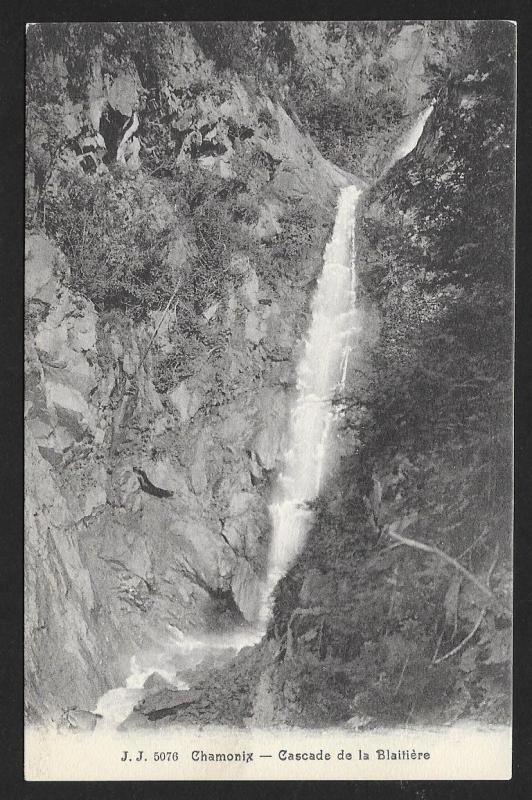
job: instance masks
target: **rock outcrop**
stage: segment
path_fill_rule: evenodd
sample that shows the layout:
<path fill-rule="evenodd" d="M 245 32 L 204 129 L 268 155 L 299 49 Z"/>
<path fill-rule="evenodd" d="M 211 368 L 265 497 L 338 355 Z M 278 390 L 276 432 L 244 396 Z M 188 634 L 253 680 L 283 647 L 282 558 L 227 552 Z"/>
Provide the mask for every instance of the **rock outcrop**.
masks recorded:
<path fill-rule="evenodd" d="M 349 176 L 326 161 L 280 105 L 233 74 L 221 78 L 186 28 L 169 37 L 171 72 L 161 75 L 173 117 L 166 123 L 182 142 L 175 163 L 193 163 L 206 173 L 232 180 L 243 157 L 242 141 L 258 161 L 246 178 L 246 190 L 254 194 L 260 211 L 250 234 L 259 244 L 281 235 L 287 210 L 295 204 L 319 204 L 323 224 L 311 232 L 297 277 L 268 284 L 248 254 L 233 253 L 234 284 L 197 317 L 207 339 L 214 329 L 228 331 L 223 348 L 190 355 L 186 376 L 173 378 L 164 366 L 177 352 L 175 325 L 159 311 L 138 322 L 98 309 L 71 278 L 78 266 L 37 223 L 28 233 L 26 249 L 26 361 L 27 495 L 28 707 L 32 720 L 58 719 L 61 707 L 79 705 L 90 708 L 100 693 L 124 679 L 132 653 L 164 641 L 170 631 L 225 629 L 255 622 L 262 592 L 269 528 L 267 507 L 272 474 L 279 465 L 293 382 L 293 366 L 309 300 L 307 282 L 317 275 L 339 188 Z M 102 48 L 92 49 L 85 75 L 71 73 L 60 51 L 49 52 L 41 68 L 59 90 L 53 123 L 66 143 L 56 164 L 46 163 L 52 185 L 59 185 L 61 169 L 73 176 L 109 176 L 113 193 L 131 185 L 146 198 L 158 226 L 171 222 L 173 233 L 167 252 L 167 268 L 175 274 L 188 266 L 198 249 L 186 213 L 175 214 L 159 184 L 143 168 L 146 88 L 133 60 L 106 61 Z M 30 138 L 29 199 L 44 191 L 37 166 L 47 157 L 39 146 L 48 134 L 32 116 Z M 124 175 L 110 173 L 125 128 L 137 108 L 142 126 L 121 149 Z M 71 81 L 81 81 L 83 102 L 72 100 Z M 150 485 L 162 492 L 142 491 Z"/>
<path fill-rule="evenodd" d="M 308 322 L 309 305 L 332 224 L 338 190 L 352 181 L 351 166 L 372 179 L 389 155 L 389 145 L 423 105 L 429 81 L 423 59 L 435 56 L 434 31 L 422 24 L 332 31 L 323 23 L 291 24 L 295 67 L 288 71 L 281 55 L 265 57 L 263 76 L 230 63 L 222 67 L 194 25 L 167 24 L 140 35 L 138 26 L 106 26 L 88 47 L 77 48 L 75 36 L 30 44 L 28 104 L 28 227 L 26 247 L 26 642 L 27 712 L 31 721 L 59 721 L 64 708 L 93 708 L 99 695 L 125 681 L 133 653 L 163 646 L 174 633 L 244 630 L 256 620 L 263 590 L 270 529 L 268 506 L 284 452 L 297 363 Z M 243 649 L 233 664 L 204 669 L 191 693 L 164 687 L 146 699 L 127 724 L 132 727 L 163 717 L 207 721 L 292 721 L 301 682 L 285 666 L 308 658 L 316 669 L 330 658 L 365 658 L 359 634 L 342 638 L 342 625 L 329 621 L 335 605 L 345 606 L 350 581 L 328 579 L 313 563 L 310 567 L 297 586 L 281 585 L 270 638 L 255 650 Z M 308 105 L 309 84 L 338 98 L 352 83 L 354 54 L 357 74 L 391 104 L 390 121 L 369 113 L 367 127 L 349 134 L 341 169 L 325 158 L 312 135 L 312 122 L 294 102 L 294 86 Z M 366 375 L 358 386 L 364 393 L 372 381 L 370 352 L 382 322 L 368 287 L 359 300 L 364 322 L 355 370 Z M 366 411 L 360 406 L 356 423 L 338 444 L 346 458 L 359 449 Z M 376 535 L 365 515 L 355 516 L 366 538 Z M 354 717 L 339 697 L 342 715 Z M 232 696 L 227 713 L 224 690 Z M 377 202 L 367 215 L 381 213 Z M 457 37 L 452 25 L 444 35 Z M 349 58 L 332 63 L 344 51 Z"/>

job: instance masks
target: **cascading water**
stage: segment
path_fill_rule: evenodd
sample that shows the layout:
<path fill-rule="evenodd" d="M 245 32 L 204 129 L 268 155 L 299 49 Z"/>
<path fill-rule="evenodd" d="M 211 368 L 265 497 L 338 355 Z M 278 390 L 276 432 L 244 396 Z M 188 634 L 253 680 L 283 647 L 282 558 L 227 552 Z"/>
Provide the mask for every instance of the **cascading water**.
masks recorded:
<path fill-rule="evenodd" d="M 289 442 L 283 471 L 279 476 L 275 501 L 271 504 L 272 532 L 264 600 L 255 629 L 203 640 L 188 635 L 168 645 L 166 651 L 153 658 L 146 656 L 142 667 L 134 657 L 131 662 L 131 674 L 124 687 L 110 690 L 99 699 L 96 711 L 103 716 L 103 727 L 115 728 L 131 711 L 135 703 L 143 694 L 143 681 L 153 672 L 157 672 L 179 688 L 187 687 L 176 675 L 176 660 L 181 661 L 186 656 L 188 669 L 198 664 L 209 649 L 238 650 L 245 646 L 256 644 L 261 638 L 269 618 L 272 592 L 278 582 L 286 573 L 303 547 L 312 519 L 309 503 L 319 495 L 323 477 L 331 465 L 331 434 L 334 429 L 334 398 L 345 390 L 350 355 L 357 324 L 354 230 L 356 208 L 363 189 L 352 185 L 341 189 L 333 232 L 324 254 L 324 265 L 312 303 L 312 318 L 302 357 L 297 370 L 297 395 L 291 415 Z M 402 137 L 386 170 L 414 149 L 432 110 L 432 105 L 423 111 L 409 131 Z"/>
<path fill-rule="evenodd" d="M 362 191 L 355 186 L 348 186 L 340 191 L 332 237 L 325 250 L 323 269 L 312 304 L 312 319 L 302 358 L 297 369 L 297 397 L 292 411 L 289 444 L 283 471 L 279 477 L 275 501 L 271 504 L 272 532 L 264 603 L 261 612 L 261 624 L 265 625 L 269 616 L 272 592 L 280 578 L 284 576 L 303 547 L 312 519 L 312 512 L 308 504 L 319 495 L 323 475 L 328 465 L 330 439 L 334 421 L 333 401 L 336 394 L 345 390 L 349 358 L 357 325 L 354 225 L 357 204 Z M 433 108 L 432 103 L 419 115 L 414 124 L 402 137 L 385 172 L 415 148 Z"/>
<path fill-rule="evenodd" d="M 270 507 L 272 522 L 272 536 L 267 577 L 266 602 L 262 612 L 263 622 L 268 613 L 269 597 L 278 580 L 284 575 L 301 549 L 307 534 L 312 515 L 308 505 L 319 493 L 329 454 L 330 434 L 334 416 L 333 401 L 336 391 L 345 385 L 352 334 L 356 326 L 355 285 L 353 236 L 356 206 L 362 190 L 355 186 L 348 186 L 340 191 L 332 237 L 325 250 L 323 268 L 312 303 L 312 322 L 297 373 L 297 397 L 292 411 L 288 450 L 286 454 L 284 470 L 279 477 L 275 501 Z"/>
<path fill-rule="evenodd" d="M 383 172 L 384 173 L 393 166 L 396 162 L 400 160 L 410 153 L 416 146 L 423 132 L 427 120 L 433 111 L 434 105 L 434 100 L 429 106 L 422 111 L 414 123 L 400 139 L 397 146 L 394 151 L 389 163 Z"/>

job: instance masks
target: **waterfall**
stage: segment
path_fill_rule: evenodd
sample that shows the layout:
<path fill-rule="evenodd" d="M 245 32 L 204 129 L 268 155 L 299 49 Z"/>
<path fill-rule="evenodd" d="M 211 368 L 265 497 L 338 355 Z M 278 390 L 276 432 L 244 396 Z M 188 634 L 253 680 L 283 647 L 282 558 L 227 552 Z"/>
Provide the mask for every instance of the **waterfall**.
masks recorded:
<path fill-rule="evenodd" d="M 433 110 L 434 106 L 434 100 L 429 106 L 422 111 L 414 123 L 400 139 L 387 166 L 384 171 L 384 173 L 393 166 L 396 162 L 400 160 L 410 153 L 416 146 L 423 132 L 425 124 Z"/>
<path fill-rule="evenodd" d="M 267 576 L 267 601 L 263 610 L 263 622 L 268 614 L 269 598 L 277 582 L 286 572 L 302 548 L 312 517 L 308 504 L 318 496 L 329 460 L 330 436 L 334 420 L 333 400 L 338 390 L 345 387 L 352 334 L 356 326 L 357 313 L 355 304 L 356 288 L 354 268 L 354 225 L 356 206 L 362 191 L 356 185 L 341 189 L 333 232 L 325 251 L 323 268 L 311 306 L 311 324 L 297 370 L 296 399 L 291 413 L 289 441 L 283 472 L 279 475 L 275 499 L 270 508 L 272 523 L 272 535 Z"/>
<path fill-rule="evenodd" d="M 197 639 L 193 636 L 180 634 L 180 639 L 169 643 L 165 651 L 152 656 L 145 654 L 142 667 L 134 656 L 131 661 L 131 673 L 124 687 L 109 690 L 99 700 L 95 710 L 104 717 L 100 728 L 114 728 L 129 715 L 134 705 L 143 695 L 143 683 L 150 674 L 157 672 L 179 689 L 187 686 L 176 674 L 176 662 L 190 657 L 189 669 L 198 664 L 209 649 L 214 648 L 239 650 L 260 642 L 269 617 L 272 593 L 277 583 L 286 573 L 303 547 L 312 519 L 312 512 L 308 504 L 318 496 L 332 459 L 331 434 L 334 430 L 334 399 L 345 392 L 350 356 L 357 327 L 355 250 L 354 233 L 356 207 L 363 190 L 351 184 L 340 191 L 332 236 L 325 250 L 323 268 L 311 306 L 311 323 L 297 371 L 296 398 L 291 412 L 289 442 L 283 470 L 278 479 L 274 500 L 271 504 L 272 534 L 264 598 L 256 628 L 249 631 L 238 631 L 215 638 Z M 433 108 L 429 105 L 405 135 L 396 149 L 391 165 L 414 149 Z"/>
<path fill-rule="evenodd" d="M 279 476 L 274 499 L 270 506 L 272 532 L 264 602 L 261 612 L 261 624 L 266 624 L 269 615 L 273 589 L 291 566 L 303 547 L 312 519 L 309 503 L 318 497 L 323 479 L 331 462 L 331 433 L 334 427 L 333 401 L 336 394 L 345 390 L 350 355 L 357 326 L 355 250 L 354 229 L 356 209 L 363 190 L 353 185 L 340 190 L 332 238 L 325 248 L 323 269 L 312 303 L 312 318 L 302 357 L 297 368 L 296 399 L 291 412 L 289 442 L 283 470 Z M 386 170 L 414 149 L 433 108 L 431 103 L 420 115 L 401 139 Z"/>

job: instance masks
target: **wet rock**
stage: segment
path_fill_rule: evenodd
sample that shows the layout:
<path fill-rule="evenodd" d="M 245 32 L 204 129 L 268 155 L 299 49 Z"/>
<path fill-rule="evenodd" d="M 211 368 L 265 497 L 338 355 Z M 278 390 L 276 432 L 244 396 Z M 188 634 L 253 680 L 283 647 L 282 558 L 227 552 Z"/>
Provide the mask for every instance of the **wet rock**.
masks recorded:
<path fill-rule="evenodd" d="M 102 719 L 102 715 L 76 708 L 70 708 L 65 711 L 60 723 L 58 727 L 75 732 L 81 732 L 94 731 L 99 719 Z"/>
<path fill-rule="evenodd" d="M 169 689 L 167 688 L 142 700 L 134 707 L 134 711 L 138 712 L 147 717 L 150 721 L 154 721 L 175 713 L 181 707 L 186 707 L 200 700 L 202 695 L 201 691 L 197 690 L 185 690 Z"/>
<path fill-rule="evenodd" d="M 146 679 L 143 685 L 144 690 L 149 694 L 156 693 L 168 688 L 171 689 L 178 689 L 173 684 L 157 672 L 154 672 Z"/>
<path fill-rule="evenodd" d="M 135 730 L 150 727 L 154 727 L 154 723 L 149 720 L 145 715 L 137 711 L 132 711 L 127 717 L 116 729 L 121 732 Z"/>

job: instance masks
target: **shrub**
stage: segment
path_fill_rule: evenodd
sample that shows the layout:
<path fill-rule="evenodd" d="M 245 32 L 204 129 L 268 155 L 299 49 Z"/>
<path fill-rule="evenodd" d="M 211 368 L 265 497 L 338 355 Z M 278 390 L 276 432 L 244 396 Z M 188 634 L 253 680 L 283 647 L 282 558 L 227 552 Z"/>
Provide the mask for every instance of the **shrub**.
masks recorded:
<path fill-rule="evenodd" d="M 133 185 L 122 187 L 115 182 L 112 176 L 96 177 L 65 174 L 56 192 L 50 195 L 46 220 L 47 232 L 53 236 L 66 256 L 70 271 L 70 283 L 72 288 L 92 300 L 99 311 L 121 308 L 134 317 L 142 317 L 150 310 L 157 308 L 171 296 L 174 282 L 167 263 L 167 249 L 172 231 L 169 225 L 161 227 L 154 211 L 144 206 Z M 134 203 L 125 197 L 126 193 L 137 197 Z"/>

